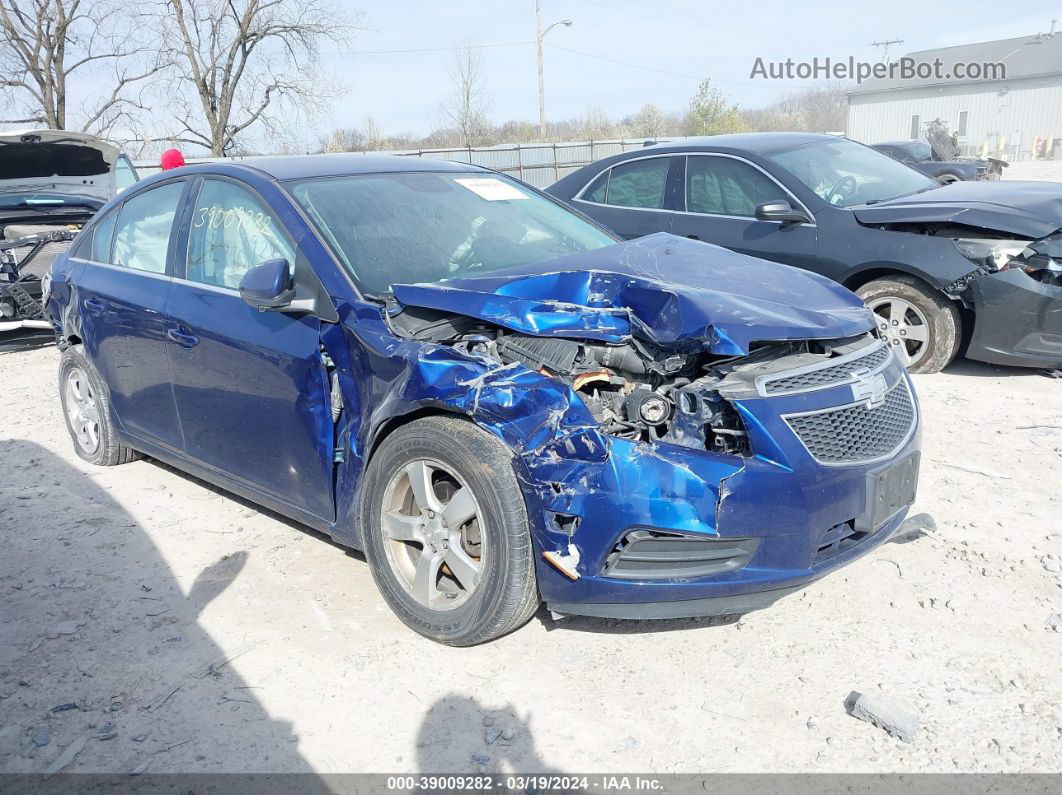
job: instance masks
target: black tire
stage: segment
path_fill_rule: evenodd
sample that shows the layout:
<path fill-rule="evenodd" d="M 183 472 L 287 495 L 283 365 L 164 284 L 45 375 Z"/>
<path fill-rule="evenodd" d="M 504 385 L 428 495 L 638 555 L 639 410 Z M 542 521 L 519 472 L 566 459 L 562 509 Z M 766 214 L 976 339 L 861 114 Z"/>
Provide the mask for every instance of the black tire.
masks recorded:
<path fill-rule="evenodd" d="M 498 439 L 462 418 L 438 416 L 415 420 L 391 433 L 379 446 L 368 465 L 363 486 L 360 515 L 365 534 L 365 551 L 375 581 L 385 600 L 402 621 L 417 632 L 437 642 L 454 646 L 469 646 L 493 640 L 521 626 L 531 617 L 539 605 L 533 549 L 526 506 L 512 466 L 511 453 Z M 387 491 L 408 465 L 423 458 L 439 462 L 459 478 L 471 490 L 483 517 L 481 532 L 484 551 L 478 583 L 460 606 L 446 610 L 435 610 L 415 599 L 409 586 L 400 580 L 386 548 L 381 520 Z"/>
<path fill-rule="evenodd" d="M 946 172 L 941 174 L 937 177 L 937 181 L 945 185 L 954 183 L 963 179 L 958 175 L 950 172 Z"/>
<path fill-rule="evenodd" d="M 924 318 L 928 334 L 925 351 L 918 360 L 908 367 L 909 372 L 917 374 L 937 373 L 955 358 L 962 340 L 960 315 L 955 304 L 915 276 L 897 275 L 872 281 L 855 290 L 868 306 L 890 298 L 898 298 L 913 305 Z"/>
<path fill-rule="evenodd" d="M 64 418 L 77 455 L 84 460 L 100 466 L 112 466 L 130 462 L 141 457 L 139 452 L 119 443 L 106 386 L 85 354 L 81 345 L 74 345 L 67 348 L 61 353 L 59 369 L 59 388 Z M 68 380 L 75 371 L 81 373 L 87 381 L 97 409 L 98 420 L 95 425 L 97 442 L 94 448 L 87 448 L 80 441 L 71 421 L 70 403 L 71 398 L 68 392 Z"/>

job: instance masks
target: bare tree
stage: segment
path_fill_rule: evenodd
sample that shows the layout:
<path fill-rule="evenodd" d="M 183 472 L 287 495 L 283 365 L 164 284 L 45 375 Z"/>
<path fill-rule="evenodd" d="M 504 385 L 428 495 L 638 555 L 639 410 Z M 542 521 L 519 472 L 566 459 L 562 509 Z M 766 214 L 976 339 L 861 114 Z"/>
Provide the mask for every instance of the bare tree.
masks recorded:
<path fill-rule="evenodd" d="M 847 110 L 846 85 L 839 83 L 830 82 L 817 86 L 813 86 L 785 96 L 764 108 L 744 110 L 742 116 L 749 129 L 765 131 L 774 130 L 802 130 L 818 132 L 830 132 L 844 130 Z"/>
<path fill-rule="evenodd" d="M 144 39 L 147 29 L 137 23 L 129 7 L 103 0 L 0 0 L 0 87 L 20 118 L 0 119 L 4 123 L 34 123 L 57 129 L 75 128 L 105 134 L 131 112 L 145 109 L 141 100 L 132 90 L 146 78 L 161 71 L 164 65 L 157 48 Z M 107 83 L 110 90 L 92 101 L 83 103 L 71 114 L 70 85 L 98 74 L 105 69 L 111 70 Z"/>
<path fill-rule="evenodd" d="M 239 141 L 252 127 L 261 127 L 273 135 L 285 131 L 305 108 L 312 108 L 343 90 L 338 84 L 320 73 L 320 47 L 324 44 L 346 45 L 354 28 L 349 11 L 341 11 L 327 0 L 161 0 L 168 46 L 175 52 L 175 75 L 177 90 L 172 98 L 173 112 L 179 126 L 172 140 L 205 147 L 215 156 L 235 153 Z"/>
<path fill-rule="evenodd" d="M 446 121 L 459 130 L 462 146 L 471 146 L 481 142 L 491 126 L 487 116 L 490 104 L 484 79 L 481 50 L 469 42 L 461 49 L 456 51 L 450 74 L 453 84 L 453 93 L 450 99 L 442 104 L 442 114 Z"/>
<path fill-rule="evenodd" d="M 633 116 L 624 120 L 624 125 L 631 134 L 635 136 L 649 138 L 666 135 L 668 131 L 669 123 L 668 115 L 657 105 L 648 102 Z"/>
<path fill-rule="evenodd" d="M 611 118 L 601 104 L 595 103 L 588 108 L 584 116 L 576 121 L 577 137 L 593 140 L 610 139 L 616 137 L 617 133 L 616 127 Z"/>

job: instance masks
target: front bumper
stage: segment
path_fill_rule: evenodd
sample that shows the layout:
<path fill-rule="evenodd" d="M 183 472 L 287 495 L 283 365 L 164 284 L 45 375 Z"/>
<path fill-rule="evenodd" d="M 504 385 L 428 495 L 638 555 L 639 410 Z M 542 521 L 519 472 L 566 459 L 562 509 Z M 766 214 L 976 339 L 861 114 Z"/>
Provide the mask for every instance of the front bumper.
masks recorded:
<path fill-rule="evenodd" d="M 578 578 L 573 580 L 543 562 L 538 569 L 540 591 L 548 607 L 557 613 L 624 618 L 668 618 L 739 613 L 761 608 L 862 556 L 887 539 L 904 519 L 909 501 L 884 514 L 873 505 L 880 472 L 908 460 L 916 473 L 920 442 L 918 414 L 902 444 L 884 456 L 860 465 L 825 465 L 814 458 L 784 419 L 784 415 L 850 403 L 853 387 L 845 385 L 803 394 L 734 401 L 744 418 L 756 457 L 740 458 L 662 444 L 653 447 L 612 438 L 609 460 L 604 465 L 579 471 L 580 497 L 547 506 L 542 515 L 547 530 L 541 542 L 542 549 L 565 549 L 570 542 L 579 551 Z M 644 529 L 693 538 L 718 540 L 720 547 L 741 551 L 734 566 L 723 565 L 704 577 L 679 570 L 675 576 L 638 577 L 635 569 L 620 570 L 615 565 L 617 552 L 634 531 Z M 550 528 L 556 514 L 576 515 L 578 527 L 566 537 Z M 888 369 L 889 386 L 911 382 L 895 362 Z"/>
<path fill-rule="evenodd" d="M 1008 270 L 974 279 L 970 285 L 976 315 L 973 332 L 967 352 L 969 358 L 994 364 L 1053 369 L 1062 367 L 1062 287 L 1045 284 L 1018 270 Z"/>

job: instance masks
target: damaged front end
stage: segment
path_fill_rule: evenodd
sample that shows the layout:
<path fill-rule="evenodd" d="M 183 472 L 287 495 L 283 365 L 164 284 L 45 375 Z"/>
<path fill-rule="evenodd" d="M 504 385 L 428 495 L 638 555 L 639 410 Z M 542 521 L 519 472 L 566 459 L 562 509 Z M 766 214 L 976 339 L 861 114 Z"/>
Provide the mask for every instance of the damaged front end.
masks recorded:
<path fill-rule="evenodd" d="M 465 301 L 469 314 L 444 309 L 396 301 L 387 315 L 394 335 L 427 346 L 423 368 L 435 368 L 447 355 L 480 374 L 456 382 L 468 392 L 444 399 L 512 447 L 540 556 L 539 586 L 546 603 L 557 612 L 622 617 L 669 617 L 739 612 L 762 607 L 869 549 L 900 520 L 914 489 L 888 498 L 896 510 L 875 512 L 867 475 L 917 449 L 917 410 L 904 370 L 872 331 L 869 314 L 854 322 L 847 305 L 838 307 L 836 336 L 819 326 L 802 338 L 795 326 L 787 339 L 745 343 L 745 335 L 755 335 L 755 318 L 746 313 L 744 325 L 703 323 L 700 337 L 669 335 L 659 329 L 684 325 L 662 291 L 638 295 L 659 312 L 656 324 L 645 312 L 611 302 L 568 304 L 546 301 L 520 316 L 507 298 Z M 582 300 L 624 281 L 615 274 L 596 274 Z M 542 323 L 562 310 L 577 320 Z M 565 277 L 556 273 L 539 275 L 554 284 Z M 439 373 L 421 376 L 438 388 Z M 832 441 L 820 439 L 833 422 Z M 414 295 L 396 287 L 397 297 Z M 684 321 L 695 316 L 687 305 Z"/>

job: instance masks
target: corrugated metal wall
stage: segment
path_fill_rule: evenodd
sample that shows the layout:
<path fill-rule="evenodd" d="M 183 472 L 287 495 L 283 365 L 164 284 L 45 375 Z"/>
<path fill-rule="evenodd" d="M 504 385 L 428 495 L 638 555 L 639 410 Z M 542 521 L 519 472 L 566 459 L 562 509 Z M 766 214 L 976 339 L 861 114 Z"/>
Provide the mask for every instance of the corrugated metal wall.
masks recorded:
<path fill-rule="evenodd" d="M 539 188 L 547 187 L 557 180 L 583 166 L 608 156 L 643 147 L 647 139 L 624 139 L 620 140 L 571 142 L 551 144 L 530 144 L 454 149 L 384 151 L 370 153 L 442 159 L 479 165 L 509 174 Z M 160 171 L 156 161 L 139 161 L 135 163 L 141 178 Z M 188 158 L 188 163 L 208 162 L 216 158 Z M 676 140 L 660 138 L 653 141 Z"/>
<path fill-rule="evenodd" d="M 957 132 L 960 112 L 968 111 L 967 132 L 960 142 L 965 153 L 975 153 L 988 141 L 991 152 L 997 152 L 1000 138 L 1005 138 L 1006 156 L 1016 159 L 1027 158 L 1035 137 L 1062 138 L 1062 74 L 1050 78 L 1013 81 L 1005 84 L 963 85 L 929 88 L 914 88 L 871 94 L 850 95 L 846 135 L 853 139 L 867 143 L 909 139 L 913 115 L 919 115 L 922 126 L 938 117 L 947 122 L 952 132 Z"/>

